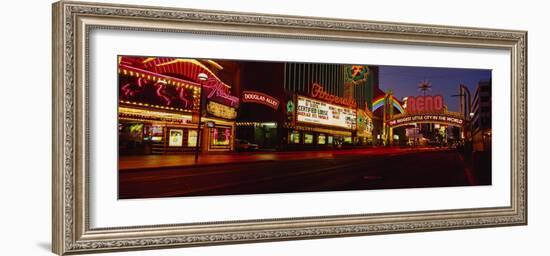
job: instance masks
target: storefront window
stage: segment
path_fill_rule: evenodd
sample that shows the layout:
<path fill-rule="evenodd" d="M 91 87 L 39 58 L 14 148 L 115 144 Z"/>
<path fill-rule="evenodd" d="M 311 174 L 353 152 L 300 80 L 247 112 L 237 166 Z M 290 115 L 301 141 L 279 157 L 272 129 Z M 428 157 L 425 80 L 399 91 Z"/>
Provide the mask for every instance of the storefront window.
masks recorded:
<path fill-rule="evenodd" d="M 179 147 L 183 146 L 183 130 L 179 129 L 170 129 L 169 134 L 169 146 L 172 147 Z"/>
<path fill-rule="evenodd" d="M 146 126 L 145 135 L 144 141 L 145 140 L 153 141 L 155 142 L 159 142 L 163 140 L 163 127 L 158 125 L 153 125 L 151 126 Z"/>
<path fill-rule="evenodd" d="M 188 133 L 188 137 L 187 146 L 190 147 L 196 147 L 197 145 L 197 131 L 195 130 L 189 130 Z"/>
<path fill-rule="evenodd" d="M 344 143 L 347 144 L 352 144 L 352 137 L 345 137 L 344 139 Z"/>
<path fill-rule="evenodd" d="M 143 129 L 144 125 L 140 123 L 138 124 L 129 124 L 123 127 L 122 130 L 122 139 L 123 141 L 136 142 L 142 142 L 143 140 Z"/>
<path fill-rule="evenodd" d="M 211 139 L 210 144 L 213 146 L 228 146 L 230 145 L 231 137 L 231 129 L 229 128 L 212 128 L 210 129 L 211 133 Z"/>
<path fill-rule="evenodd" d="M 318 135 L 318 143 L 319 145 L 323 145 L 326 144 L 326 135 L 322 134 Z"/>
<path fill-rule="evenodd" d="M 296 131 L 292 131 L 294 132 L 291 132 L 290 137 L 290 143 L 297 144 L 301 143 L 300 142 L 300 132 Z"/>
<path fill-rule="evenodd" d="M 304 134 L 304 143 L 307 144 L 312 144 L 313 142 L 313 134 Z"/>

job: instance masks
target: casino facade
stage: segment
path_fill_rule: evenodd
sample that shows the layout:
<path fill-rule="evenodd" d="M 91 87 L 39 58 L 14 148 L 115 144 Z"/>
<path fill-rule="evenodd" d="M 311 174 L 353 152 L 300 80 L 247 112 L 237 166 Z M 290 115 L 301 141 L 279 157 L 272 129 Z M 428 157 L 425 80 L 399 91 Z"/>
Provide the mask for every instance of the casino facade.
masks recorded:
<path fill-rule="evenodd" d="M 373 90 L 374 86 L 378 84 L 377 67 L 313 63 L 278 63 L 256 62 L 241 62 L 241 89 L 242 101 L 238 111 L 237 124 L 237 138 L 256 144 L 265 149 L 280 150 L 294 150 L 327 149 L 337 147 L 357 145 L 366 145 L 372 142 L 374 125 L 371 111 Z"/>
<path fill-rule="evenodd" d="M 240 99 L 231 94 L 231 86 L 223 80 L 232 81 L 231 77 L 224 76 L 220 71 L 223 67 L 214 61 L 206 60 L 167 58 L 153 58 L 120 56 L 118 67 L 119 78 L 118 85 L 119 91 L 118 126 L 120 154 L 167 154 L 193 152 L 198 149 L 203 152 L 230 151 L 234 150 L 235 122 Z M 200 128 L 198 124 L 198 116 L 200 112 L 202 116 Z M 199 100 L 202 94 L 204 100 Z"/>

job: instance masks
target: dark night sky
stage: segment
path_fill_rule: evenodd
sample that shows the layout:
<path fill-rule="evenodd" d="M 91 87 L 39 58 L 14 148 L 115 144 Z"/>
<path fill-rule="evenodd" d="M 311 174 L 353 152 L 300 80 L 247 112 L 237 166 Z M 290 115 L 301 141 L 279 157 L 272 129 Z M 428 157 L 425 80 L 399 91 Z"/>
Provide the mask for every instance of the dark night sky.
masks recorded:
<path fill-rule="evenodd" d="M 384 91 L 392 89 L 396 97 L 400 100 L 404 97 L 422 95 L 423 93 L 418 89 L 418 85 L 422 80 L 426 80 L 432 84 L 432 90 L 426 92 L 426 95 L 442 95 L 449 111 L 458 111 L 458 97 L 451 97 L 451 95 L 458 94 L 459 83 L 468 86 L 473 98 L 478 82 L 482 80 L 489 80 L 491 77 L 491 70 L 476 69 L 443 68 L 421 67 L 389 66 L 379 66 L 379 82 L 380 88 Z"/>

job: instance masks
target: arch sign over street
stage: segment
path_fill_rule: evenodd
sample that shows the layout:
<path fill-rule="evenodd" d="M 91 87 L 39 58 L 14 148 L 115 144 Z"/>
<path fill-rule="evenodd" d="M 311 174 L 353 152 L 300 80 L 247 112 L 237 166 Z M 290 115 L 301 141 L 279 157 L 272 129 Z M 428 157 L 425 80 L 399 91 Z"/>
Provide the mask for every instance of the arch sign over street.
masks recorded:
<path fill-rule="evenodd" d="M 279 101 L 275 98 L 263 93 L 254 91 L 243 91 L 242 96 L 242 101 L 244 102 L 261 104 L 269 107 L 275 110 L 277 110 L 279 105 Z"/>
<path fill-rule="evenodd" d="M 390 127 L 394 128 L 402 126 L 411 125 L 417 123 L 434 123 L 446 125 L 462 127 L 465 123 L 465 121 L 461 114 L 457 112 L 449 112 L 444 106 L 443 97 L 439 95 L 435 96 L 428 96 L 419 96 L 415 97 L 413 96 L 407 97 L 405 111 L 404 113 L 393 116 L 387 123 Z"/>
<path fill-rule="evenodd" d="M 395 115 L 392 119 L 388 121 L 388 125 L 393 128 L 402 126 L 411 125 L 415 123 L 435 123 L 454 126 L 462 127 L 464 124 L 464 120 L 458 115 L 454 113 L 450 112 L 443 112 L 445 113 L 421 114 L 411 114 Z"/>

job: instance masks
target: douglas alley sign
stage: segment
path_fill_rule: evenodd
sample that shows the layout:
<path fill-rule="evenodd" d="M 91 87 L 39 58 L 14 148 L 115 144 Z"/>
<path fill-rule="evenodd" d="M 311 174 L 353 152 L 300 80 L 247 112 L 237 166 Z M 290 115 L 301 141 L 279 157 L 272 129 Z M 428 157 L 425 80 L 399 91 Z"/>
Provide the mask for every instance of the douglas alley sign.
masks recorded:
<path fill-rule="evenodd" d="M 243 102 L 254 103 L 262 104 L 274 109 L 275 110 L 277 110 L 279 105 L 279 101 L 273 97 L 270 96 L 263 93 L 258 92 L 254 91 L 243 91 L 242 96 L 242 100 Z"/>

